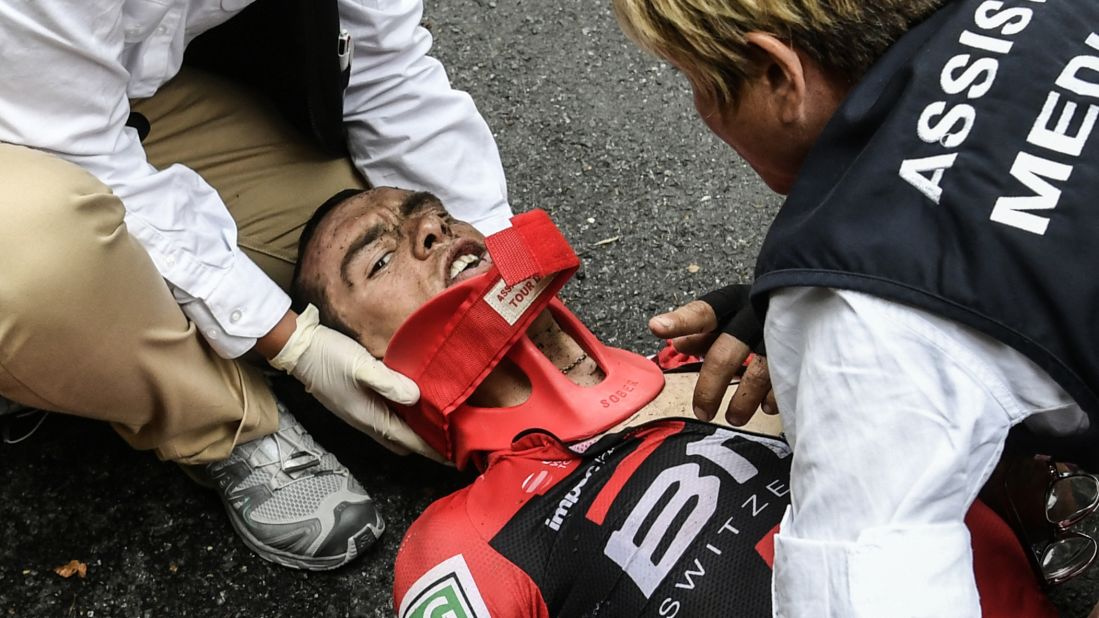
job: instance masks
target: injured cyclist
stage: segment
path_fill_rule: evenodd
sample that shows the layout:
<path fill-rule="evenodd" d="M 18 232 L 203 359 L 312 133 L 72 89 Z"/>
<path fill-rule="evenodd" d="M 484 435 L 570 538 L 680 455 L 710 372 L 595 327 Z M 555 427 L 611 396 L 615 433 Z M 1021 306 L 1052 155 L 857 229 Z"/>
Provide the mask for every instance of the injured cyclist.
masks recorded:
<path fill-rule="evenodd" d="M 787 506 L 790 450 L 769 416 L 747 429 L 733 429 L 690 419 L 694 373 L 665 373 L 649 358 L 603 345 L 555 296 L 579 262 L 546 215 L 537 211 L 515 217 L 512 228 L 486 239 L 467 224 L 452 219 L 432 194 L 382 188 L 339 194 L 320 208 L 303 233 L 295 301 L 317 307 L 322 322 L 347 334 L 420 385 L 421 402 L 398 410 L 406 422 L 442 455 L 459 466 L 475 465 L 481 474 L 473 484 L 435 502 L 411 525 L 397 556 L 393 601 L 400 617 L 440 615 L 448 609 L 461 616 L 771 616 L 772 538 Z M 1003 521 L 978 501 L 967 517 L 973 543 L 975 574 L 985 616 L 1056 616 L 1031 574 L 1023 550 Z"/>

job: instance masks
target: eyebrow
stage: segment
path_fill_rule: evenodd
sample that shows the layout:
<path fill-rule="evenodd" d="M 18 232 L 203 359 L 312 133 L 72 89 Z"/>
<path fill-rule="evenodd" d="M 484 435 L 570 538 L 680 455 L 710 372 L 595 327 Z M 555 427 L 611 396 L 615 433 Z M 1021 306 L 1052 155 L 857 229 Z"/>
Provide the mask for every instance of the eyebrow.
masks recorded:
<path fill-rule="evenodd" d="M 351 244 L 341 260 L 340 269 L 340 276 L 344 283 L 349 286 L 353 285 L 348 272 L 349 265 L 358 254 L 378 239 L 387 229 L 386 225 L 380 223 L 367 228 L 360 237 Z"/>
<path fill-rule="evenodd" d="M 438 198 L 433 194 L 429 192 L 417 192 L 411 194 L 403 200 L 399 208 L 400 215 L 404 218 L 410 217 L 429 206 L 433 205 L 440 202 Z"/>
<path fill-rule="evenodd" d="M 353 285 L 348 271 L 350 264 L 357 256 L 361 252 L 374 242 L 387 231 L 388 226 L 380 223 L 368 228 L 351 244 L 341 260 L 340 269 L 340 276 L 344 283 L 349 286 Z M 410 217 L 428 207 L 440 202 L 436 196 L 429 192 L 418 192 L 408 195 L 399 206 L 399 211 L 402 219 Z"/>

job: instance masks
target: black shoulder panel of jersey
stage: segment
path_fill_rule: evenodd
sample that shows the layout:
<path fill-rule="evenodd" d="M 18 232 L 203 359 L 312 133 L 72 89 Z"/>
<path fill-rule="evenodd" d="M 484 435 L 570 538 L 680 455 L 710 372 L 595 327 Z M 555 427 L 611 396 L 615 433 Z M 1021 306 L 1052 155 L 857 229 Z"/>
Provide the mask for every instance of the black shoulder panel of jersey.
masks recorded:
<path fill-rule="evenodd" d="M 523 570 L 535 581 L 553 616 L 771 616 L 769 563 L 756 548 L 776 527 L 788 505 L 789 447 L 779 440 L 687 420 L 681 430 L 665 435 L 626 434 L 616 443 L 601 442 L 598 449 L 585 455 L 585 463 L 544 495 L 526 504 L 491 541 L 492 547 Z"/>

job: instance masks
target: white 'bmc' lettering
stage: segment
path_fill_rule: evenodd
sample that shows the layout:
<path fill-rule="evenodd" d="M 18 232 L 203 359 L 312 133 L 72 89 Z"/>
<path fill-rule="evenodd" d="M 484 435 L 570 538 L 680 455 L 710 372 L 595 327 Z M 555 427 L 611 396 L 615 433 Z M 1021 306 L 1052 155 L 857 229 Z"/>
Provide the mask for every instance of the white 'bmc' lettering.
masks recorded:
<path fill-rule="evenodd" d="M 664 470 L 647 490 L 620 529 L 611 534 L 604 550 L 605 555 L 618 564 L 640 589 L 646 598 L 650 597 L 716 510 L 721 481 L 714 476 L 700 475 L 700 465 L 693 463 L 687 463 Z M 665 494 L 674 491 L 638 544 L 634 542 L 650 515 Z M 674 535 L 659 560 L 655 558 L 657 548 L 662 545 L 666 534 Z M 670 529 L 677 516 L 689 508 L 683 526 L 675 530 Z"/>
<path fill-rule="evenodd" d="M 702 474 L 698 463 L 685 463 L 665 470 L 654 480 L 628 515 L 620 528 L 610 535 L 604 553 L 624 570 L 646 597 L 650 597 L 677 564 L 715 514 L 722 480 L 717 476 Z M 744 484 L 757 476 L 760 471 L 749 460 L 726 445 L 724 436 L 716 434 L 688 444 L 686 450 L 687 455 L 702 457 L 719 467 L 738 483 Z M 701 559 L 695 558 L 675 584 L 676 589 L 692 590 L 707 572 Z M 659 606 L 661 616 L 674 617 L 680 612 L 681 604 L 673 599 L 664 599 Z M 724 522 L 717 534 L 728 532 L 740 534 L 730 518 Z M 721 548 L 708 544 L 704 547 L 711 555 L 721 556 Z M 657 548 L 663 548 L 663 555 L 656 556 Z M 781 456 L 787 456 L 789 451 L 775 452 Z M 681 522 L 675 529 L 670 528 L 673 522 Z"/>

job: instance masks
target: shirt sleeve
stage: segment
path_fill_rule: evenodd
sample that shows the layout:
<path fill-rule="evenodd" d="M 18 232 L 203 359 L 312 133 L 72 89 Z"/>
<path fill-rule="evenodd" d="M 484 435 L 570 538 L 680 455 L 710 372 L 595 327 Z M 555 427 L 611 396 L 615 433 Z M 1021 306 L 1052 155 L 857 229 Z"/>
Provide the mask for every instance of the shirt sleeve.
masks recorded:
<path fill-rule="evenodd" d="M 120 2 L 19 2 L 0 5 L 0 141 L 38 148 L 81 166 L 113 190 L 125 205 L 127 230 L 143 245 L 183 309 L 221 356 L 233 358 L 245 352 L 283 316 L 290 305 L 288 296 L 238 249 L 236 225 L 218 194 L 196 172 L 178 164 L 159 171 L 149 164 L 135 131 L 124 126 L 129 113 L 127 90 L 130 75 L 123 63 L 131 33 Z M 172 48 L 182 54 L 182 44 Z"/>
<path fill-rule="evenodd" d="M 344 114 L 349 136 L 349 149 L 356 166 L 373 186 L 392 186 L 429 191 L 436 194 L 454 217 L 469 222 L 486 235 L 507 227 L 511 215 L 503 169 L 493 136 L 468 94 L 451 88 L 442 64 L 427 55 L 433 41 L 429 32 L 421 26 L 422 0 L 338 0 L 342 27 L 350 32 L 353 44 L 350 81 L 344 97 Z"/>
<path fill-rule="evenodd" d="M 432 504 L 410 527 L 399 549 L 394 570 L 394 605 L 398 618 L 407 618 L 430 615 L 453 615 L 474 618 L 506 618 L 516 616 L 535 618 L 549 618 L 549 613 L 541 594 L 529 576 L 499 553 L 481 536 L 466 514 L 466 502 L 469 492 L 468 487 Z"/>
<path fill-rule="evenodd" d="M 776 615 L 800 616 L 822 602 L 844 616 L 917 615 L 979 615 L 968 533 L 963 518 L 997 461 L 1009 428 L 1029 415 L 1064 404 L 1060 389 L 1049 389 L 1045 396 L 1021 397 L 1017 385 L 1050 380 L 1034 365 L 1005 345 L 961 325 L 917 309 L 856 292 L 814 288 L 790 288 L 773 295 L 765 326 L 769 366 L 785 429 L 794 450 L 791 474 L 791 504 L 776 540 L 774 592 Z"/>

